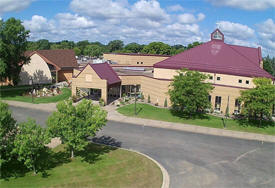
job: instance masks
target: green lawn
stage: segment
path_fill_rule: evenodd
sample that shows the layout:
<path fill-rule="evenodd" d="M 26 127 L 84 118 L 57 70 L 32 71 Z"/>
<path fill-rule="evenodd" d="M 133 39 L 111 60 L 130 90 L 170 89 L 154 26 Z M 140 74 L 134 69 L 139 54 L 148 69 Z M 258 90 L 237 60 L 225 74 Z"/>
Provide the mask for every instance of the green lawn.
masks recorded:
<path fill-rule="evenodd" d="M 138 111 L 137 117 L 149 119 L 159 120 L 163 121 L 190 124 L 209 127 L 219 128 L 223 128 L 223 123 L 221 118 L 215 116 L 207 115 L 206 114 L 204 118 L 188 119 L 179 117 L 172 114 L 170 110 L 162 108 L 158 108 L 147 104 L 137 104 L 137 113 Z M 231 119 L 227 119 L 226 122 L 226 129 L 247 132 L 258 133 L 262 134 L 275 135 L 275 127 L 274 123 L 270 122 L 263 127 L 259 127 L 251 124 L 245 121 L 246 122 L 242 122 L 235 120 Z M 134 111 L 134 104 L 130 104 L 119 108 L 116 110 L 120 113 L 127 116 L 135 116 Z"/>
<path fill-rule="evenodd" d="M 55 163 L 55 167 L 45 172 L 43 177 L 42 172 L 34 176 L 32 172 L 25 173 L 23 177 L 13 178 L 6 180 L 0 180 L 0 187 L 11 188 L 32 188 L 49 187 L 84 188 L 90 187 L 107 188 L 111 187 L 114 188 L 118 187 L 123 188 L 142 188 L 146 187 L 155 188 L 160 188 L 162 183 L 162 173 L 158 166 L 150 160 L 139 154 L 132 152 L 94 144 L 91 144 L 85 152 L 80 153 L 79 156 L 72 160 L 69 159 L 69 154 L 64 152 L 63 145 L 59 146 L 55 149 L 55 158 L 48 161 L 50 163 Z"/>
<path fill-rule="evenodd" d="M 3 100 L 12 100 L 16 101 L 27 102 L 31 103 L 32 101 L 32 100 L 31 96 L 23 96 L 24 93 L 30 89 L 30 87 L 28 86 L 21 86 L 19 87 L 14 88 L 12 87 L 1 87 L 0 90 L 0 99 Z M 67 99 L 71 96 L 71 90 L 68 88 L 62 88 L 61 91 L 62 92 L 60 95 L 49 97 L 44 97 L 34 98 L 34 103 L 38 104 L 39 103 L 52 103 Z"/>

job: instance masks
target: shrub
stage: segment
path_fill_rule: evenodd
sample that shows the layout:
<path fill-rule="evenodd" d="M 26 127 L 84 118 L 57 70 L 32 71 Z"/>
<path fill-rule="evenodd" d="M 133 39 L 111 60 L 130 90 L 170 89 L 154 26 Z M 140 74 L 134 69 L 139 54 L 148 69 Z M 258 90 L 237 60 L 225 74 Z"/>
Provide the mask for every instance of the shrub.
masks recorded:
<path fill-rule="evenodd" d="M 99 102 L 100 106 L 104 106 L 105 104 L 104 100 L 101 98 L 100 97 Z"/>
<path fill-rule="evenodd" d="M 74 103 L 77 102 L 77 98 L 78 99 L 76 95 L 73 95 L 72 98 L 72 100 Z"/>
<path fill-rule="evenodd" d="M 149 94 L 148 97 L 148 103 L 151 103 L 150 96 Z"/>
<path fill-rule="evenodd" d="M 165 98 L 164 104 L 164 108 L 165 107 L 169 106 L 167 104 L 167 98 Z"/>
<path fill-rule="evenodd" d="M 143 93 L 141 93 L 140 98 L 143 102 L 144 99 L 144 97 Z"/>

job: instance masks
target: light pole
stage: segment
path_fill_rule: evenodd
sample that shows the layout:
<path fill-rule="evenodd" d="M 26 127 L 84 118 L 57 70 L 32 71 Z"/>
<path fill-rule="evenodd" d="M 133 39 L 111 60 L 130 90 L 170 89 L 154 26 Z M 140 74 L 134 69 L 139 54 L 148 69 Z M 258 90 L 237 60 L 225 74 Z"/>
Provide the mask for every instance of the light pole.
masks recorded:
<path fill-rule="evenodd" d="M 34 91 L 33 84 L 33 78 L 31 76 L 29 83 L 31 84 L 32 88 L 31 92 L 32 98 L 32 104 L 33 102 L 33 89 Z"/>
<path fill-rule="evenodd" d="M 137 102 L 136 95 L 137 85 L 135 85 L 135 115 L 137 115 L 136 110 L 136 100 Z"/>

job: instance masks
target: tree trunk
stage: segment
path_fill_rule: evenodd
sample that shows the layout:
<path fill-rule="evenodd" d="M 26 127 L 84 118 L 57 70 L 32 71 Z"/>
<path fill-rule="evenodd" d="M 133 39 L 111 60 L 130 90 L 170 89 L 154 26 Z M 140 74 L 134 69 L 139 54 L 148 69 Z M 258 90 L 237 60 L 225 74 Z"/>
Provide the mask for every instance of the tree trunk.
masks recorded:
<path fill-rule="evenodd" d="M 33 165 L 34 175 L 36 175 L 36 169 L 34 163 Z"/>
<path fill-rule="evenodd" d="M 71 149 L 71 158 L 74 158 L 74 151 L 75 150 Z"/>
<path fill-rule="evenodd" d="M 262 127 L 263 114 L 262 112 L 260 115 L 260 127 Z"/>

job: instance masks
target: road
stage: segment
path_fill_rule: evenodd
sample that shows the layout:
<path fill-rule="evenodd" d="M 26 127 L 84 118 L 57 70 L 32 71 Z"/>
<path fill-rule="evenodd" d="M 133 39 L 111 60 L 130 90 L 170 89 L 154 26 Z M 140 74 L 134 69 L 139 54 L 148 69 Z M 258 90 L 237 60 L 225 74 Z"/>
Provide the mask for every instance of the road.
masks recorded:
<path fill-rule="evenodd" d="M 108 122 L 106 127 L 98 133 L 94 141 L 136 150 L 148 155 L 156 160 L 166 168 L 170 176 L 170 188 L 233 188 L 275 188 L 275 144 L 231 138 L 178 131 L 137 125 L 114 122 Z M 14 116 L 19 122 L 26 120 L 28 116 L 36 119 L 39 124 L 44 127 L 46 126 L 45 121 L 50 113 L 47 112 L 16 107 L 10 107 Z"/>

